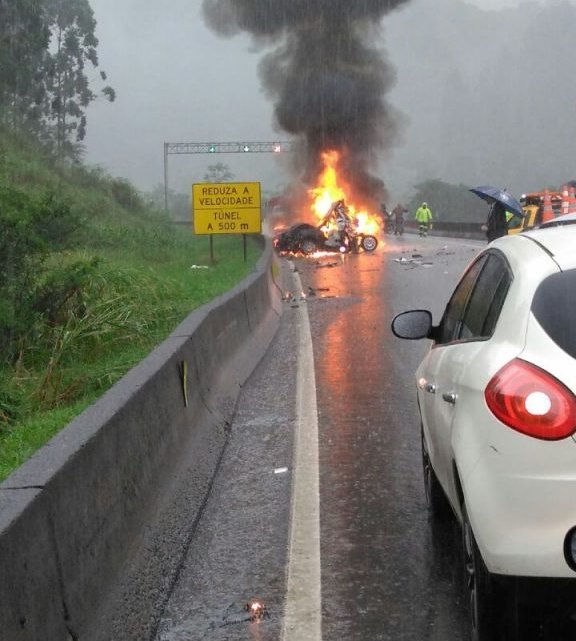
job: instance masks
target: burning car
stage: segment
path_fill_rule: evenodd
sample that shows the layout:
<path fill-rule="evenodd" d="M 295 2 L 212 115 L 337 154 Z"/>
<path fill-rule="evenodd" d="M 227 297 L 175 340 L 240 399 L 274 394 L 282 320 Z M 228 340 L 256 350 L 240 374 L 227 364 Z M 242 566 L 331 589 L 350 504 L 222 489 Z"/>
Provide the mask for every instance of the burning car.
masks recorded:
<path fill-rule="evenodd" d="M 274 238 L 274 245 L 279 253 L 291 253 L 309 255 L 319 251 L 324 251 L 344 253 L 364 251 L 371 252 L 375 250 L 378 245 L 378 240 L 374 235 L 361 232 L 358 221 L 353 218 L 346 207 L 344 200 L 340 200 L 333 203 L 328 212 L 317 226 L 307 223 L 300 223 L 292 226 Z"/>

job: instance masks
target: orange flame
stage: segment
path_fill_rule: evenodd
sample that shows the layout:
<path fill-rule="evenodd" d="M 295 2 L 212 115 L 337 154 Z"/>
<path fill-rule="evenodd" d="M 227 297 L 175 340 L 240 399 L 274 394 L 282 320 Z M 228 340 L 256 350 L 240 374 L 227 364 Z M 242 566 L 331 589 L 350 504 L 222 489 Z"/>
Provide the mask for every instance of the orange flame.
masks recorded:
<path fill-rule="evenodd" d="M 330 150 L 322 153 L 321 159 L 325 167 L 318 179 L 318 185 L 308 191 L 312 200 L 311 209 L 319 223 L 324 218 L 333 203 L 339 200 L 344 199 L 352 219 L 356 218 L 358 231 L 362 233 L 376 235 L 380 229 L 379 218 L 354 204 L 354 196 L 351 189 L 338 174 L 338 164 L 341 158 L 341 153 L 335 150 Z"/>

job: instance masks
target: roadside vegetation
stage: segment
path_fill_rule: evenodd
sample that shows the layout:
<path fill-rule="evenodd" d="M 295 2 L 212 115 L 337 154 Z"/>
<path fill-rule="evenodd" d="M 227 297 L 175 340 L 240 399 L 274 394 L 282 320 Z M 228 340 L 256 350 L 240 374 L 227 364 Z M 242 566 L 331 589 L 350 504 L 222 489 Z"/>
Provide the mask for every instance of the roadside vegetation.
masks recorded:
<path fill-rule="evenodd" d="M 211 264 L 208 238 L 192 236 L 189 226 L 176 226 L 149 196 L 144 197 L 131 184 L 82 163 L 89 105 L 98 99 L 114 102 L 117 94 L 98 65 L 96 21 L 88 0 L 0 0 L 0 261 L 0 481 L 98 397 L 171 332 L 180 321 L 194 309 L 231 288 L 252 270 L 261 250 L 250 242 L 246 261 L 241 237 L 218 237 L 215 241 L 215 264 Z M 189 202 L 183 197 L 179 214 L 185 217 Z"/>
<path fill-rule="evenodd" d="M 192 310 L 228 290 L 252 270 L 261 252 L 257 243 L 249 242 L 246 262 L 241 236 L 221 236 L 214 239 L 214 264 L 210 263 L 209 238 L 193 236 L 189 226 L 177 225 L 148 203 L 129 183 L 75 163 L 61 161 L 25 136 L 0 131 L 0 410 L 0 479 L 4 478 L 137 363 L 175 328 Z"/>

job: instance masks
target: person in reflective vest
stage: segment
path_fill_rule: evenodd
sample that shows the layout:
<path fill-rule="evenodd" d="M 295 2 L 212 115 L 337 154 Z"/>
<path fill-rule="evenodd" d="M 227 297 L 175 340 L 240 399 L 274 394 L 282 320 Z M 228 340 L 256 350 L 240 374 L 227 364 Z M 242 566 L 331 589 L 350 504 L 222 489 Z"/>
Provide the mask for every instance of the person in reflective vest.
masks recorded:
<path fill-rule="evenodd" d="M 427 236 L 428 231 L 431 227 L 432 221 L 432 213 L 428 206 L 426 202 L 423 202 L 416 212 L 415 218 L 418 223 L 419 231 L 419 237 Z"/>

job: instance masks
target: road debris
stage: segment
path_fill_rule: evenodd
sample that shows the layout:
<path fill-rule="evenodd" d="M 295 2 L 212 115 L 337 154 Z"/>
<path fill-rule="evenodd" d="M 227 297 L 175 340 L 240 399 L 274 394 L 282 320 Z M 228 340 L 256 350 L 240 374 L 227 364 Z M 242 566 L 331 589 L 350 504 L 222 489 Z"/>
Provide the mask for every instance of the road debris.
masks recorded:
<path fill-rule="evenodd" d="M 298 295 L 290 291 L 288 291 L 283 294 L 282 299 L 283 302 L 289 302 L 291 305 L 291 307 L 298 307 L 298 301 L 307 301 L 307 296 L 303 291 Z"/>
<path fill-rule="evenodd" d="M 422 255 L 416 254 L 416 258 L 410 258 L 402 257 L 393 259 L 394 262 L 404 265 L 408 266 L 411 268 L 419 267 L 423 267 L 427 268 L 431 267 L 435 264 L 430 261 L 425 261 L 420 259 Z"/>
<path fill-rule="evenodd" d="M 253 598 L 244 605 L 236 603 L 230 604 L 223 615 L 221 624 L 211 624 L 210 629 L 214 629 L 216 626 L 221 628 L 233 626 L 241 624 L 259 622 L 265 619 L 269 619 L 270 615 L 263 601 L 260 599 Z"/>
<path fill-rule="evenodd" d="M 317 296 L 318 293 L 322 293 L 331 291 L 329 287 L 317 287 L 315 288 L 309 285 L 307 294 L 304 296 L 304 294 L 301 296 L 309 298 Z"/>
<path fill-rule="evenodd" d="M 249 619 L 251 622 L 260 621 L 266 618 L 270 618 L 270 615 L 264 603 L 260 600 L 256 599 L 252 599 L 246 604 L 244 609 L 249 613 Z"/>

